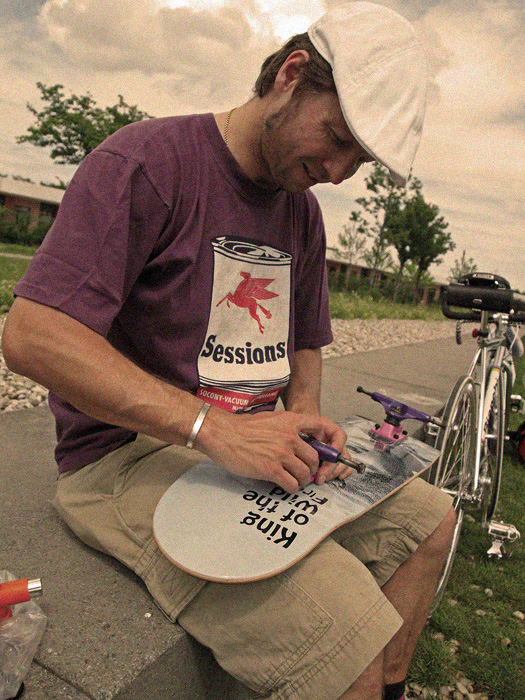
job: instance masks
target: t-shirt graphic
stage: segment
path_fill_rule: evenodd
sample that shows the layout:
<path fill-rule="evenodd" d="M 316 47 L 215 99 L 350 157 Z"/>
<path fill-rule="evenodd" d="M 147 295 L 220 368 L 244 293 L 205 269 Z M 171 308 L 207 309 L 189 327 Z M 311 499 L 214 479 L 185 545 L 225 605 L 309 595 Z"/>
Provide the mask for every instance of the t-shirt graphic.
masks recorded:
<path fill-rule="evenodd" d="M 273 279 L 263 279 L 253 278 L 249 272 L 240 272 L 241 275 L 244 279 L 237 287 L 234 293 L 229 292 L 221 301 L 217 303 L 217 307 L 226 300 L 229 309 L 230 302 L 242 308 L 247 308 L 251 316 L 258 324 L 260 332 L 264 333 L 264 327 L 257 312 L 260 309 L 268 319 L 272 318 L 272 313 L 260 304 L 259 301 L 269 299 L 280 296 L 279 295 L 265 288 L 275 280 Z"/>
<path fill-rule="evenodd" d="M 233 412 L 244 411 L 275 402 L 288 381 L 290 373 L 288 350 L 291 274 L 291 255 L 268 245 L 261 245 L 235 238 L 223 236 L 212 240 L 214 255 L 213 286 L 208 327 L 198 359 L 199 388 L 196 394 L 205 401 Z"/>

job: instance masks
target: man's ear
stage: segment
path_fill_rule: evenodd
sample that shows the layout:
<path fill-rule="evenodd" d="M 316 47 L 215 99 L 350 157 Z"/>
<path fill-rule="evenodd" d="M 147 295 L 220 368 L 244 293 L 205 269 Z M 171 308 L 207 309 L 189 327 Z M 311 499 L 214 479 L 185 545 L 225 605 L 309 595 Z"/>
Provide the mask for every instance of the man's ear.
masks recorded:
<path fill-rule="evenodd" d="M 277 74 L 274 83 L 274 89 L 283 93 L 289 91 L 293 92 L 298 82 L 301 80 L 304 68 L 310 59 L 308 51 L 304 50 L 296 50 L 290 54 L 285 60 Z"/>

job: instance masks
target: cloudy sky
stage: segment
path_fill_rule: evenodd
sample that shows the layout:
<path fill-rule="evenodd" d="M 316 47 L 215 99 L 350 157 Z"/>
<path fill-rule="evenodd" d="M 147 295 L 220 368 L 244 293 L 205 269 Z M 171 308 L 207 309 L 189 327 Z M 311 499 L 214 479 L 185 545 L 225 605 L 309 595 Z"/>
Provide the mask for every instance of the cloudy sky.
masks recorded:
<path fill-rule="evenodd" d="M 46 151 L 27 144 L 17 145 L 15 140 L 34 121 L 25 104 L 41 107 L 36 81 L 49 85 L 61 83 L 68 93 L 91 94 L 100 106 L 114 105 L 121 93 L 126 101 L 155 116 L 230 109 L 248 99 L 262 60 L 290 35 L 304 30 L 323 13 L 331 0 L 2 0 L 0 7 L 0 173 L 29 177 L 35 181 L 69 180 L 75 169 L 54 164 Z M 389 0 L 381 3 L 394 8 L 415 24 L 427 49 L 432 85 L 423 140 L 413 171 L 422 180 L 425 199 L 439 206 L 457 247 L 433 273 L 442 282 L 463 249 L 482 268 L 507 276 L 513 286 L 525 290 L 525 206 L 525 3 L 521 0 Z M 314 188 L 323 206 L 329 244 L 334 244 L 354 205 L 353 200 L 363 192 L 363 174 L 337 187 L 322 185 Z"/>

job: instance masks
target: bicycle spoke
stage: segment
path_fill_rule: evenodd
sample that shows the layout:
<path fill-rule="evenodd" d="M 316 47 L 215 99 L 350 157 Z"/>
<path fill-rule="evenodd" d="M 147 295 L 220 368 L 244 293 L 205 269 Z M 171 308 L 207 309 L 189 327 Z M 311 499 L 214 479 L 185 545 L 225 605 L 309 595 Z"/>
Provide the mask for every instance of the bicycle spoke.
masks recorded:
<path fill-rule="evenodd" d="M 475 428 L 478 402 L 475 384 L 470 377 L 463 377 L 458 380 L 447 402 L 444 413 L 444 426 L 438 435 L 437 444 L 440 454 L 436 470 L 430 481 L 452 496 L 457 519 L 451 548 L 436 590 L 431 612 L 437 608 L 445 590 L 452 568 L 462 527 L 466 496 L 472 480 L 475 438 Z"/>

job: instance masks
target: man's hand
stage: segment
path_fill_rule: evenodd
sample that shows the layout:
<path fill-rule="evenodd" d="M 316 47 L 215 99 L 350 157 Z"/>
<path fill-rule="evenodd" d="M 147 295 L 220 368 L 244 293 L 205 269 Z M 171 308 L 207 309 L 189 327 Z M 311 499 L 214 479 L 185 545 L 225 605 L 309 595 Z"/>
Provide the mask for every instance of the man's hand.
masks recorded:
<path fill-rule="evenodd" d="M 315 474 L 315 482 L 320 484 L 334 478 L 346 478 L 353 470 L 342 463 L 335 464 L 324 462 L 319 469 L 319 456 L 315 449 L 301 439 L 300 434 L 307 434 L 338 449 L 345 456 L 349 456 L 345 449 L 346 433 L 328 418 L 317 415 L 308 415 L 290 412 L 262 412 L 257 414 L 243 415 L 230 414 L 213 407 L 208 413 L 195 443 L 196 447 L 233 474 L 272 482 L 292 493 L 311 482 Z"/>

